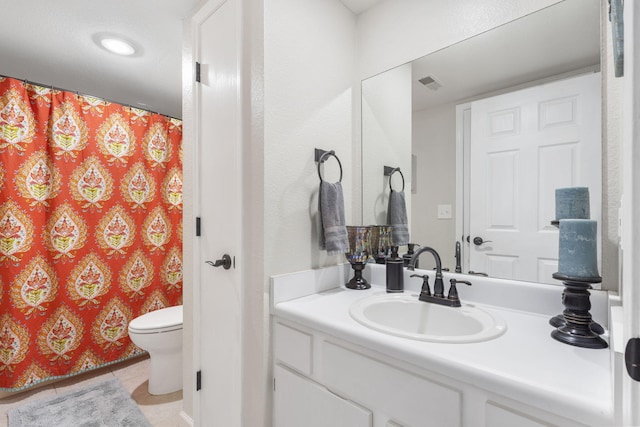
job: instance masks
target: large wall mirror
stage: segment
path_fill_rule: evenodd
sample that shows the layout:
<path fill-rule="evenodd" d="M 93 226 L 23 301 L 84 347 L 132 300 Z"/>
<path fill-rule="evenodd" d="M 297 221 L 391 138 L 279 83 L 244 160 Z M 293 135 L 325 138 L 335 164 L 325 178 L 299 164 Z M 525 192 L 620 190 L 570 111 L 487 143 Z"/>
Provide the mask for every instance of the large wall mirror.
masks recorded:
<path fill-rule="evenodd" d="M 403 187 L 399 173 L 387 178 L 382 171 L 386 165 L 403 171 L 412 242 L 433 247 L 441 254 L 444 266 L 454 271 L 456 242 L 460 242 L 462 270 L 519 280 L 554 283 L 550 273 L 557 271 L 557 229 L 550 224 L 555 217 L 555 188 L 585 186 L 590 188 L 591 218 L 601 222 L 601 189 L 600 0 L 566 0 L 362 81 L 362 224 L 385 224 L 390 182 L 394 189 Z M 526 249 L 527 254 L 511 254 L 508 245 Z M 535 142 L 526 150 L 521 150 L 527 143 L 526 137 Z M 535 242 L 539 238 L 548 240 L 541 246 Z M 525 222 L 534 229 L 524 233 Z"/>

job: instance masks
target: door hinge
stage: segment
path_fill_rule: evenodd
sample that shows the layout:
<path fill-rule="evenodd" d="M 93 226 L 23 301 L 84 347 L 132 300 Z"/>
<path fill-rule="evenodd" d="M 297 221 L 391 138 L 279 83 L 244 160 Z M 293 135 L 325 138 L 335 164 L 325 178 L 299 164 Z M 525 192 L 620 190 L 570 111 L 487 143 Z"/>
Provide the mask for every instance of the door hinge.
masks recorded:
<path fill-rule="evenodd" d="M 195 78 L 196 82 L 201 82 L 201 64 L 198 62 L 196 62 L 195 65 Z"/>
<path fill-rule="evenodd" d="M 625 363 L 627 371 L 629 375 L 632 379 L 636 381 L 640 381 L 640 338 L 631 338 L 628 342 L 625 349 Z"/>
<path fill-rule="evenodd" d="M 201 389 L 202 383 L 202 377 L 200 369 L 196 374 L 196 391 L 198 391 Z"/>
<path fill-rule="evenodd" d="M 277 390 L 276 389 L 276 379 L 274 376 L 273 381 L 273 391 Z"/>
<path fill-rule="evenodd" d="M 196 235 L 197 237 L 201 236 L 201 219 L 200 217 L 196 217 Z"/>

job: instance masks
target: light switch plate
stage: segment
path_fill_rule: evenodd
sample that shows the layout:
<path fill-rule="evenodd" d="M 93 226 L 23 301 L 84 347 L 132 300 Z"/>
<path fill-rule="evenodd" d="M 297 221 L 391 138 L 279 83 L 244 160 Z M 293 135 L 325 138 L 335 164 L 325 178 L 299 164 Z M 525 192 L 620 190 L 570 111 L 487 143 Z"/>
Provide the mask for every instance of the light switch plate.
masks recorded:
<path fill-rule="evenodd" d="M 452 217 L 452 206 L 449 204 L 444 204 L 442 205 L 438 205 L 438 209 L 437 218 L 440 219 L 451 219 Z"/>

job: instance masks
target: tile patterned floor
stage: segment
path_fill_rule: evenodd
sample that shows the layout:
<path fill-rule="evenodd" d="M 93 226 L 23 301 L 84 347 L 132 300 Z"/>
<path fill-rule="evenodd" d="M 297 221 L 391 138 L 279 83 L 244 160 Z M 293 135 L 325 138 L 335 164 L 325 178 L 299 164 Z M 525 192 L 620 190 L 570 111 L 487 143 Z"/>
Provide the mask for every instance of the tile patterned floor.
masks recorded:
<path fill-rule="evenodd" d="M 0 399 L 0 427 L 7 427 L 7 412 L 11 409 L 27 402 L 46 398 L 59 393 L 63 393 L 77 387 L 81 387 L 90 383 L 117 377 L 129 392 L 151 424 L 156 427 L 179 427 L 179 414 L 182 408 L 182 391 L 160 396 L 153 396 L 148 393 L 148 378 L 149 360 L 146 356 L 63 380 L 31 390 L 26 391 Z"/>

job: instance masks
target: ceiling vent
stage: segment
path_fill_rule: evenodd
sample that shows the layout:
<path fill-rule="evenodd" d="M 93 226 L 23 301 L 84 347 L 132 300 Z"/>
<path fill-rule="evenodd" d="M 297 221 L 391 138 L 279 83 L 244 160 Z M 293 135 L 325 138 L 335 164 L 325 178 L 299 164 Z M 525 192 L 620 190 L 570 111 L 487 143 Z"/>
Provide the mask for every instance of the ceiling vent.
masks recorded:
<path fill-rule="evenodd" d="M 430 75 L 420 79 L 418 81 L 426 87 L 434 91 L 435 91 L 442 87 L 442 86 L 438 81 L 437 82 L 433 76 Z"/>

